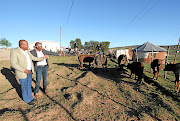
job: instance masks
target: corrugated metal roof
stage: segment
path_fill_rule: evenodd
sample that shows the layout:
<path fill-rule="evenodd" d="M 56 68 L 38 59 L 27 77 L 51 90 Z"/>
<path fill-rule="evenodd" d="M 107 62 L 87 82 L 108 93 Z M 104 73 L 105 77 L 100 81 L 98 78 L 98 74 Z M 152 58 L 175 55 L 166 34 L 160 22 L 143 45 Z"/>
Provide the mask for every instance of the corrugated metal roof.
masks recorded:
<path fill-rule="evenodd" d="M 155 52 L 166 52 L 167 50 L 163 48 L 153 44 L 149 42 L 144 43 L 143 45 L 141 45 L 138 47 L 132 50 L 132 51 L 136 51 L 137 48 L 137 51 L 152 52 L 152 51 Z"/>

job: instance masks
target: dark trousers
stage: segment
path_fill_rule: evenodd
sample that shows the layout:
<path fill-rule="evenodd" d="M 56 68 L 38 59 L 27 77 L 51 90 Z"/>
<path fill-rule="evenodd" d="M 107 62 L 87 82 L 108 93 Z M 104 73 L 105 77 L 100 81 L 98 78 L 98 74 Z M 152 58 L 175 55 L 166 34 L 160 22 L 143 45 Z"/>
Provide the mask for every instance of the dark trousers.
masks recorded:
<path fill-rule="evenodd" d="M 38 93 L 39 91 L 40 86 L 41 76 L 43 77 L 43 89 L 46 90 L 47 86 L 47 80 L 48 66 L 47 65 L 45 66 L 37 66 L 36 73 L 36 82 L 35 93 Z"/>
<path fill-rule="evenodd" d="M 33 101 L 32 91 L 31 87 L 32 77 L 32 73 L 28 74 L 27 73 L 27 78 L 23 79 L 19 79 L 21 86 L 23 100 L 27 103 L 31 102 L 32 99 Z"/>

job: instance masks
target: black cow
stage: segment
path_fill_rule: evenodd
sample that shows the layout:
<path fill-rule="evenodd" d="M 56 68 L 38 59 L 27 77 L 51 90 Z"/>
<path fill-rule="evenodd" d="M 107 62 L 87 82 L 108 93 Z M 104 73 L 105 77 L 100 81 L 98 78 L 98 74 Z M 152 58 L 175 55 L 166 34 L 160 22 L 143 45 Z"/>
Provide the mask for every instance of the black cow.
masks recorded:
<path fill-rule="evenodd" d="M 154 59 L 152 63 L 151 61 L 151 67 L 153 70 L 153 75 L 154 73 L 153 80 L 155 77 L 157 81 L 157 79 L 159 74 L 162 66 L 162 61 L 158 59 Z"/>
<path fill-rule="evenodd" d="M 175 89 L 177 93 L 179 92 L 180 84 L 179 85 L 180 81 L 179 83 L 180 77 L 179 78 L 180 70 L 180 63 L 176 63 L 178 64 L 167 64 L 164 69 L 164 71 L 173 71 L 174 75 L 175 73 L 175 77 L 176 81 L 175 79 L 176 86 Z"/>
<path fill-rule="evenodd" d="M 121 74 L 122 72 L 123 74 L 123 67 L 124 67 L 127 60 L 127 56 L 123 54 L 118 57 L 118 62 Z"/>
<path fill-rule="evenodd" d="M 131 75 L 134 74 L 135 74 L 135 80 L 137 75 L 138 77 L 138 78 L 137 82 L 141 82 L 139 83 L 142 84 L 142 80 L 144 73 L 143 75 L 144 64 L 141 62 L 135 62 L 131 63 L 130 65 L 130 62 L 127 66 L 127 69 L 130 69 L 131 71 L 130 77 L 131 79 Z"/>

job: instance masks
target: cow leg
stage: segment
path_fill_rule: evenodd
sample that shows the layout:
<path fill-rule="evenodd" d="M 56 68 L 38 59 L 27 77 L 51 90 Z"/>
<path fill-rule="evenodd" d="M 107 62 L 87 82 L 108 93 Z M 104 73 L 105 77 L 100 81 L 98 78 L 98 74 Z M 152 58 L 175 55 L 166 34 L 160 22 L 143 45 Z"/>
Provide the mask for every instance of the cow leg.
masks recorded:
<path fill-rule="evenodd" d="M 180 83 L 180 76 L 179 74 L 178 86 L 178 91 L 179 93 Z"/>
<path fill-rule="evenodd" d="M 82 69 L 82 65 L 83 66 L 81 62 L 80 63 L 80 69 Z"/>
<path fill-rule="evenodd" d="M 142 85 L 142 78 L 141 80 L 139 79 L 138 78 L 136 83 Z"/>
<path fill-rule="evenodd" d="M 157 80 L 160 72 L 158 71 L 157 70 L 156 80 Z"/>
<path fill-rule="evenodd" d="M 176 81 L 175 79 L 176 85 L 176 93 L 180 92 L 179 91 L 179 85 L 180 87 L 179 82 L 180 79 L 179 74 L 175 74 Z"/>
<path fill-rule="evenodd" d="M 90 66 L 91 66 L 89 61 L 89 69 L 90 71 Z"/>
<path fill-rule="evenodd" d="M 141 78 L 140 83 L 142 85 L 143 80 Z"/>
<path fill-rule="evenodd" d="M 132 70 L 130 76 L 131 79 L 132 74 Z"/>
<path fill-rule="evenodd" d="M 83 69 L 83 59 L 78 60 L 80 61 L 80 69 Z"/>
<path fill-rule="evenodd" d="M 153 80 L 155 78 L 155 74 L 156 74 L 155 68 L 153 68 Z"/>
<path fill-rule="evenodd" d="M 158 72 L 156 70 L 154 78 L 157 80 L 158 74 Z"/>
<path fill-rule="evenodd" d="M 180 92 L 179 91 L 179 85 L 180 87 L 179 82 L 176 81 L 176 93 Z"/>
<path fill-rule="evenodd" d="M 124 64 L 121 65 L 122 73 L 124 73 L 123 66 L 124 68 Z"/>

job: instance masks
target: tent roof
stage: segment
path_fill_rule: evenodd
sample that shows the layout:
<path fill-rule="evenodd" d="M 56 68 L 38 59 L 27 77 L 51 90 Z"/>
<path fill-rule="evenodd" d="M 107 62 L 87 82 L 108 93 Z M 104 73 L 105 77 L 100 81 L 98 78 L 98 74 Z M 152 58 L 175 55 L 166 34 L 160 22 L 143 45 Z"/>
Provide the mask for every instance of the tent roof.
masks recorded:
<path fill-rule="evenodd" d="M 166 52 L 167 50 L 163 48 L 156 45 L 151 44 L 150 42 L 147 42 L 134 49 L 131 51 L 136 51 L 137 48 L 137 51 L 149 52 L 153 52 L 151 51 L 156 52 Z"/>

